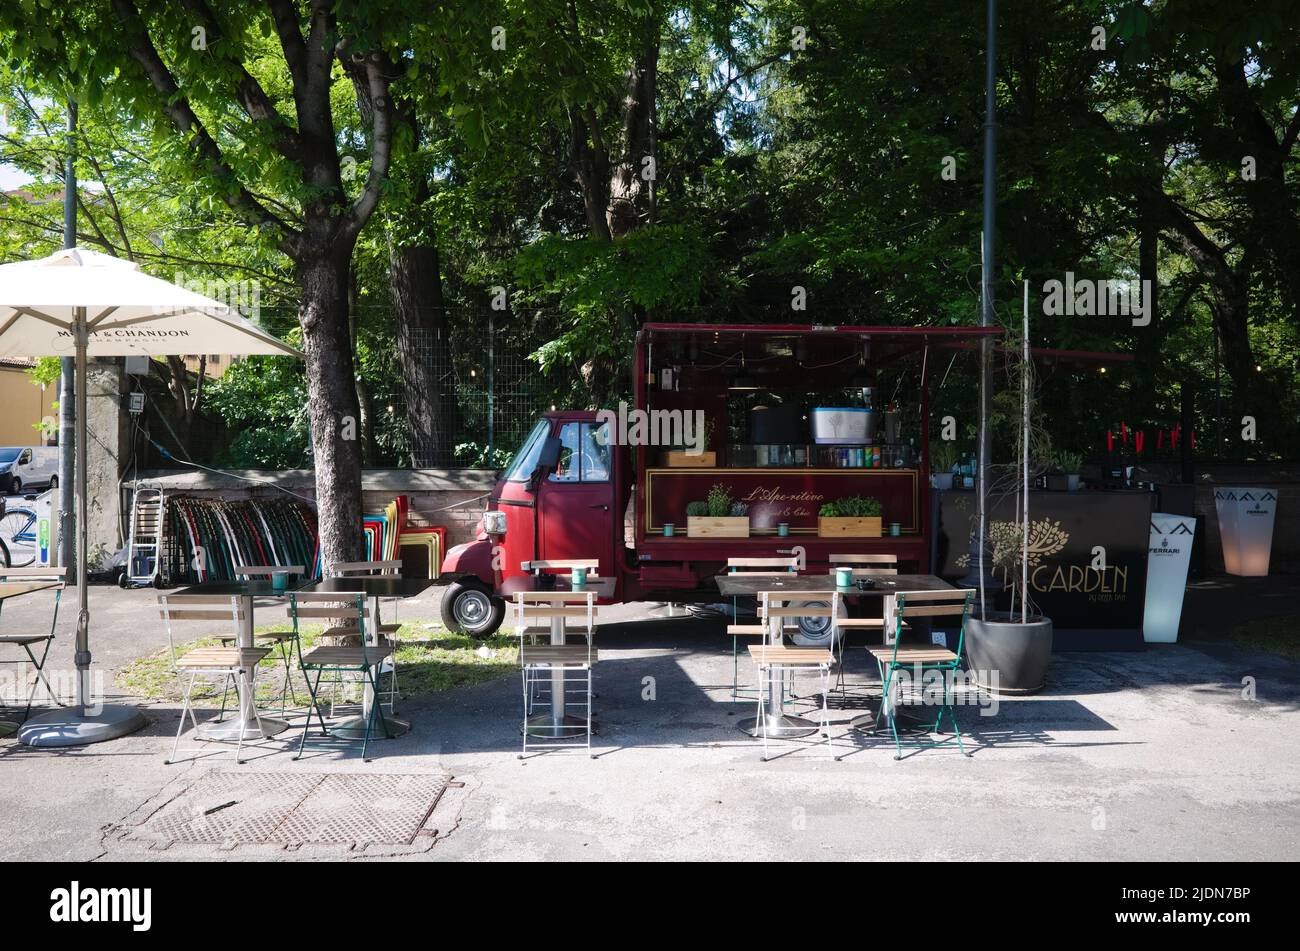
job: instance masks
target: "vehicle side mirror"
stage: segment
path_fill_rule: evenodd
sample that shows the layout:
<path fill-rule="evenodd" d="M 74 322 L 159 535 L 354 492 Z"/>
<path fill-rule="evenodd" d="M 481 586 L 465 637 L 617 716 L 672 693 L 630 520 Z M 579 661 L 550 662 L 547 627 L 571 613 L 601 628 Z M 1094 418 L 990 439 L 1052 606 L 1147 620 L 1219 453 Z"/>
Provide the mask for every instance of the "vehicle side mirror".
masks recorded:
<path fill-rule="evenodd" d="M 530 479 L 530 489 L 535 489 L 545 475 L 555 469 L 559 461 L 562 448 L 561 440 L 557 437 L 552 436 L 547 438 L 543 444 L 539 454 L 537 463 Z"/>

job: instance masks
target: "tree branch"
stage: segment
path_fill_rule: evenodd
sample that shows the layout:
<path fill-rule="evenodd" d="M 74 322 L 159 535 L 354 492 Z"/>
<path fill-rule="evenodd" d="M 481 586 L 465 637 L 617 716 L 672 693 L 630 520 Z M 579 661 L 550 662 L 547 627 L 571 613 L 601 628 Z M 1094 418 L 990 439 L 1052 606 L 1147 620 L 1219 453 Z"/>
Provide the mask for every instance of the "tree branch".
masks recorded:
<path fill-rule="evenodd" d="M 141 67 L 146 77 L 159 95 L 159 106 L 178 131 L 191 134 L 193 143 L 212 177 L 229 187 L 221 189 L 221 197 L 232 210 L 250 225 L 275 227 L 279 230 L 281 248 L 292 257 L 299 234 L 290 226 L 259 203 L 243 185 L 225 159 L 220 148 L 196 115 L 155 48 L 133 0 L 111 0 L 126 35 L 130 55 Z"/>

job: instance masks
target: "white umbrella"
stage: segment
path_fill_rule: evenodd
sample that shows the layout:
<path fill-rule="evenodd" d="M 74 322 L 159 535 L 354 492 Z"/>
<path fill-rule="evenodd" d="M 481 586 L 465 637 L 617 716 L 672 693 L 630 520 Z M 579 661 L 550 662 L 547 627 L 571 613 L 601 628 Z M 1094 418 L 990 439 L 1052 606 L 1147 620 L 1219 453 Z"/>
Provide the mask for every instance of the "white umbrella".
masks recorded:
<path fill-rule="evenodd" d="M 111 739 L 142 727 L 144 719 L 134 707 L 90 704 L 89 673 L 87 562 L 86 369 L 89 356 L 170 355 L 201 353 L 302 355 L 295 349 L 270 336 L 220 302 L 143 273 L 133 263 L 97 252 L 72 248 L 38 260 L 0 265 L 0 357 L 75 356 L 76 409 L 77 579 L 79 603 L 76 643 L 77 689 L 76 706 L 31 718 L 20 730 L 21 741 L 36 746 L 71 746 Z"/>

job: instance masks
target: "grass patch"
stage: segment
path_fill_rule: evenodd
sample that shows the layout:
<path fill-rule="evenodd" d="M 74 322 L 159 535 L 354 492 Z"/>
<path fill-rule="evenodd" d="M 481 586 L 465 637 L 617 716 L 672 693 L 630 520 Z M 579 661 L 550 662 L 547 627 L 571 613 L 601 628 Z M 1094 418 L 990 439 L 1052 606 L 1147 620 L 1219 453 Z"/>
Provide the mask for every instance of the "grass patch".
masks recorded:
<path fill-rule="evenodd" d="M 439 623 L 414 620 L 404 623 L 396 636 L 395 656 L 400 698 L 422 695 L 492 680 L 512 674 L 517 670 L 517 639 L 504 630 L 484 642 L 448 631 Z M 181 702 L 188 677 L 182 681 L 172 669 L 170 652 L 166 648 L 131 662 L 118 673 L 115 684 L 130 695 L 150 700 Z M 282 664 L 278 646 L 259 663 L 257 680 L 257 701 L 269 703 L 279 698 L 283 681 Z M 223 686 L 212 679 L 195 683 L 193 702 L 200 707 L 220 704 Z M 306 704 L 309 694 L 294 651 L 292 669 L 293 702 L 299 705 Z M 303 652 L 309 651 L 324 628 L 321 624 L 300 627 Z M 205 638 L 177 644 L 177 657 L 194 647 L 219 645 L 217 638 Z M 493 654 L 484 659 L 476 652 L 485 644 Z M 258 626 L 256 632 L 283 629 L 273 626 Z M 381 680 L 381 687 L 387 691 L 387 676 Z M 232 692 L 229 704 L 236 703 Z"/>
<path fill-rule="evenodd" d="M 1232 631 L 1232 640 L 1238 646 L 1277 654 L 1292 660 L 1300 660 L 1300 615 L 1285 615 L 1267 618 L 1240 625 Z"/>

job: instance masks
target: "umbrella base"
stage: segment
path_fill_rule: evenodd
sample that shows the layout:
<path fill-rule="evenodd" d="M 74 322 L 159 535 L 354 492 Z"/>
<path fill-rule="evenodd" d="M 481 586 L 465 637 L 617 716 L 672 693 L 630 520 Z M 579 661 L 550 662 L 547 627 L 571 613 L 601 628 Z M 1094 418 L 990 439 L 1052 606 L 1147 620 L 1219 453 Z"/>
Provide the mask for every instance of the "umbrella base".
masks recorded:
<path fill-rule="evenodd" d="M 136 731 L 146 725 L 146 719 L 136 708 L 122 705 L 103 705 L 95 715 L 87 714 L 81 706 L 57 710 L 34 717 L 24 722 L 18 732 L 19 741 L 29 746 L 40 747 L 62 747 L 83 745 L 111 740 Z"/>

